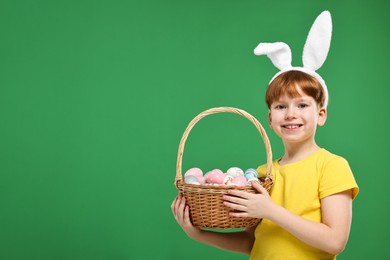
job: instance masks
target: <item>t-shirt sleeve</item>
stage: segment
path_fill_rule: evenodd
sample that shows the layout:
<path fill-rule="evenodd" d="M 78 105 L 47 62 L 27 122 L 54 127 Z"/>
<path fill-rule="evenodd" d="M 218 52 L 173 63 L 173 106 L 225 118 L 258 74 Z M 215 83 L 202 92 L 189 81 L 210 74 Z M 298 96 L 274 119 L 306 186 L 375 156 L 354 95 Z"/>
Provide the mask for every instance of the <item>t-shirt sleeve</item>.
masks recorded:
<path fill-rule="evenodd" d="M 261 176 L 265 175 L 267 171 L 267 165 L 265 164 L 261 165 L 257 168 L 258 175 L 259 174 Z"/>
<path fill-rule="evenodd" d="M 359 189 L 347 160 L 341 157 L 337 156 L 324 164 L 320 181 L 319 188 L 319 195 L 320 199 L 324 198 L 330 195 L 351 189 L 352 189 L 352 197 L 353 199 L 358 195 Z"/>

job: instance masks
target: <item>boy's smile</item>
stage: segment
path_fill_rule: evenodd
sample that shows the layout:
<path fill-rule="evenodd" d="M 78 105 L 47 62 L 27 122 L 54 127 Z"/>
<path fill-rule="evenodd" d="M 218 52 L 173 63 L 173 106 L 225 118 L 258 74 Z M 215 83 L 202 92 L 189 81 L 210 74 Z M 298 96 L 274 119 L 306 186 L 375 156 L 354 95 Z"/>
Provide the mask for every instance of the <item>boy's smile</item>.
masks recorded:
<path fill-rule="evenodd" d="M 289 129 L 296 129 L 302 126 L 302 124 L 285 124 L 287 125 L 282 125 L 282 127 Z"/>

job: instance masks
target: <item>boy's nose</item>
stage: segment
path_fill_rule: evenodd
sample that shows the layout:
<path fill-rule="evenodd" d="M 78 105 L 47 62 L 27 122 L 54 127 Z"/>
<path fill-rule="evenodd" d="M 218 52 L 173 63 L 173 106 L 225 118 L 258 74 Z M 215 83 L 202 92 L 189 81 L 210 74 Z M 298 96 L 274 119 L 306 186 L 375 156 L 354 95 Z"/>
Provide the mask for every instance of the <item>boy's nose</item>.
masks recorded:
<path fill-rule="evenodd" d="M 295 116 L 295 112 L 294 108 L 287 108 L 286 110 L 285 117 L 286 121 L 288 119 L 294 119 L 296 115 Z"/>

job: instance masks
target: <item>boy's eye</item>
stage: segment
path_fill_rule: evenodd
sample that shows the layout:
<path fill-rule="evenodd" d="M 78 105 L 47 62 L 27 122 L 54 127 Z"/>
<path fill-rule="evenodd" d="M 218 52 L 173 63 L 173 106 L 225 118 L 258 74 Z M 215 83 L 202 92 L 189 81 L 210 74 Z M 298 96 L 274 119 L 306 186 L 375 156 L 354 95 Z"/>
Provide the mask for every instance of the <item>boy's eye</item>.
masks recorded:
<path fill-rule="evenodd" d="M 282 109 L 286 108 L 286 106 L 281 104 L 278 104 L 277 106 L 276 104 L 274 108 L 277 109 Z"/>
<path fill-rule="evenodd" d="M 298 108 L 303 108 L 308 107 L 308 105 L 303 103 L 299 104 L 298 103 Z"/>

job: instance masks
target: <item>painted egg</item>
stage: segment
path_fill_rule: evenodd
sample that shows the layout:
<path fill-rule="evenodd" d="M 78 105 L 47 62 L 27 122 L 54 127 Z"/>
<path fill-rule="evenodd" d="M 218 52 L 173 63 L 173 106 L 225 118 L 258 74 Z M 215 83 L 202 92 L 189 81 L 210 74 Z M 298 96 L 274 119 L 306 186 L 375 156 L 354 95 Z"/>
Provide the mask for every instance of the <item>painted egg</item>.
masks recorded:
<path fill-rule="evenodd" d="M 203 185 L 204 184 L 206 183 L 206 177 L 204 176 L 199 176 L 201 177 L 197 177 L 198 182 Z"/>
<path fill-rule="evenodd" d="M 223 182 L 224 185 L 227 185 L 231 183 L 233 178 L 232 176 L 228 175 L 225 173 L 224 174 L 225 176 Z"/>
<path fill-rule="evenodd" d="M 219 173 L 224 173 L 220 170 L 218 169 L 214 169 L 210 171 L 209 171 L 204 175 L 206 178 L 207 180 L 207 176 L 212 173 L 212 174 Z"/>
<path fill-rule="evenodd" d="M 208 183 L 219 184 L 223 184 L 223 182 L 225 178 L 226 175 L 220 170 L 218 169 L 214 169 L 206 174 L 206 182 Z"/>
<path fill-rule="evenodd" d="M 198 177 L 204 176 L 203 175 L 203 173 L 201 169 L 199 168 L 194 167 L 196 168 L 192 168 L 188 170 L 187 170 L 184 176 L 187 177 L 185 176 L 192 175 Z"/>
<path fill-rule="evenodd" d="M 194 184 L 198 185 L 200 184 L 197 178 L 195 177 L 197 176 L 189 175 L 187 176 L 185 176 L 184 181 L 187 184 Z"/>
<path fill-rule="evenodd" d="M 227 174 L 233 177 L 233 178 L 239 176 L 243 176 L 244 174 L 243 170 L 237 167 L 232 167 L 227 170 Z"/>
<path fill-rule="evenodd" d="M 245 176 L 248 180 L 252 177 L 258 178 L 256 177 L 258 177 L 258 173 L 256 169 L 252 168 L 250 168 L 245 171 Z"/>
<path fill-rule="evenodd" d="M 259 179 L 256 177 L 250 177 L 247 181 L 247 185 L 249 185 L 250 186 L 252 181 L 259 183 L 260 183 Z"/>
<path fill-rule="evenodd" d="M 219 169 L 214 169 L 210 172 L 218 173 L 219 174 L 223 174 L 223 171 Z"/>
<path fill-rule="evenodd" d="M 238 176 L 232 179 L 232 183 L 237 185 L 238 186 L 245 186 L 247 183 L 247 178 L 246 180 L 245 176 Z"/>

